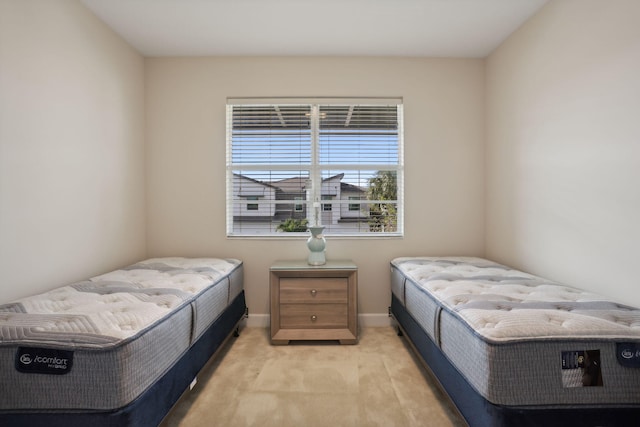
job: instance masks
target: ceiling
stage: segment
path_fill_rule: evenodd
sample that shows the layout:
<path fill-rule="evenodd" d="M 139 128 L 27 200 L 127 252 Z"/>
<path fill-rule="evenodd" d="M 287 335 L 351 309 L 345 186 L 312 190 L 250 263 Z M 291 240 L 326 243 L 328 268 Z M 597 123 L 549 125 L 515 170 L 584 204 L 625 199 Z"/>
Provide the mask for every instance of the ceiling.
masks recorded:
<path fill-rule="evenodd" d="M 82 0 L 85 5 L 132 46 L 145 56 L 377 56 L 485 57 L 545 4 L 547 0 L 235 0 Z"/>

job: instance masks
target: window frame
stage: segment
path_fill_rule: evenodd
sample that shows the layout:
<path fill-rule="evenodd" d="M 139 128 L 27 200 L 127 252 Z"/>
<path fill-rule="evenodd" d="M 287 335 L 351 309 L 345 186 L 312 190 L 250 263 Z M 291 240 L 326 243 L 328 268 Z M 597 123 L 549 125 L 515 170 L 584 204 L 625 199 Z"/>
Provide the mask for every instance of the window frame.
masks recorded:
<path fill-rule="evenodd" d="M 311 163 L 305 166 L 309 173 L 307 182 L 323 183 L 322 171 L 333 170 L 325 164 L 320 164 L 319 159 L 320 107 L 345 106 L 372 106 L 383 105 L 396 107 L 397 131 L 397 147 L 397 163 L 387 163 L 375 164 L 369 172 L 376 170 L 380 172 L 393 171 L 396 175 L 396 199 L 388 202 L 395 205 L 395 230 L 390 232 L 384 231 L 376 231 L 369 225 L 368 231 L 344 232 L 333 232 L 325 230 L 325 235 L 338 238 L 383 238 L 404 236 L 404 115 L 402 98 L 392 98 L 227 98 L 226 163 L 226 186 L 227 190 L 226 205 L 226 237 L 231 238 L 279 238 L 296 237 L 302 235 L 306 236 L 308 232 L 290 232 L 284 233 L 271 229 L 264 233 L 234 232 L 234 193 L 234 177 L 238 169 L 245 170 L 232 162 L 233 156 L 232 138 L 233 132 L 233 106 L 266 106 L 277 107 L 309 105 L 311 109 L 310 125 L 311 129 Z M 374 201 L 364 197 L 353 198 L 353 196 L 340 200 L 330 197 L 326 198 L 321 195 L 321 184 L 317 184 L 315 190 L 306 190 L 306 198 L 294 197 L 291 203 L 296 213 L 305 213 L 309 226 L 313 225 L 314 219 L 318 221 L 325 215 L 337 211 L 340 216 L 342 211 L 351 212 L 369 211 L 368 206 L 381 201 Z M 357 171 L 367 171 L 367 168 L 359 165 L 348 165 Z M 273 205 L 270 209 L 275 209 L 277 200 L 262 200 Z M 275 167 L 273 163 L 268 167 L 262 166 L 266 171 Z M 357 209 L 352 208 L 357 205 Z"/>

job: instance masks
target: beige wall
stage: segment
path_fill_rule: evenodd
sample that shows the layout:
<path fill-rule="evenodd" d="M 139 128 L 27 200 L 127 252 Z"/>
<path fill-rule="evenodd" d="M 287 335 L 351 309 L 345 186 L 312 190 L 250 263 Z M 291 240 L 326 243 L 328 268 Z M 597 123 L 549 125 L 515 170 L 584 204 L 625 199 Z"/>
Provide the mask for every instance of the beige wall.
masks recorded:
<path fill-rule="evenodd" d="M 142 58 L 75 0 L 0 0 L 0 303 L 77 280 L 148 256 L 171 255 L 231 256 L 245 259 L 247 296 L 252 313 L 268 314 L 268 267 L 274 260 L 306 257 L 304 240 L 230 240 L 225 237 L 224 175 L 225 101 L 226 96 L 401 96 L 405 99 L 406 139 L 406 237 L 402 239 L 328 239 L 328 258 L 353 258 L 360 267 L 360 313 L 383 314 L 389 302 L 388 261 L 398 255 L 485 255 L 535 273 L 640 305 L 634 269 L 640 232 L 639 160 L 640 156 L 640 27 L 636 25 L 640 4 L 635 0 L 553 0 L 484 61 L 413 58 Z"/>
<path fill-rule="evenodd" d="M 128 46 L 77 1 L 53 0 L 0 0 L 0 303 L 69 283 L 142 258 L 145 254 L 144 148 L 144 63 L 142 57 Z"/>
<path fill-rule="evenodd" d="M 353 258 L 360 267 L 360 313 L 383 314 L 389 302 L 388 261 L 399 255 L 484 255 L 541 275 L 603 293 L 640 306 L 634 268 L 640 232 L 639 160 L 640 156 L 640 27 L 636 25 L 640 4 L 635 0 L 553 0 L 484 61 L 409 58 L 142 58 L 74 0 L 0 0 L 0 303 L 68 283 L 148 256 L 173 255 L 231 256 L 245 259 L 247 296 L 252 313 L 268 314 L 268 267 L 274 260 L 306 257 L 304 240 L 230 240 L 225 237 L 224 174 L 224 105 L 226 96 L 401 96 L 405 99 L 406 139 L 406 237 L 402 239 L 328 239 L 328 258 Z"/>
<path fill-rule="evenodd" d="M 304 240 L 229 240 L 225 236 L 225 101 L 227 96 L 400 96 L 404 98 L 405 120 L 406 208 L 404 239 L 328 239 L 327 259 L 352 258 L 359 266 L 359 308 L 361 313 L 385 314 L 390 301 L 389 260 L 398 255 L 443 254 L 484 255 L 484 188 L 483 151 L 484 63 L 480 60 L 361 58 L 284 58 L 146 58 L 147 151 L 147 230 L 149 255 L 208 255 L 236 257 L 245 260 L 245 285 L 249 307 L 253 314 L 268 314 L 268 268 L 277 259 L 306 259 L 307 251 Z"/>
<path fill-rule="evenodd" d="M 551 2 L 488 58 L 486 68 L 487 185 L 486 240 L 487 256 L 544 276 L 609 295 L 621 301 L 640 305 L 640 285 L 637 272 L 640 236 L 640 53 L 640 2 L 636 0 L 556 0 Z"/>

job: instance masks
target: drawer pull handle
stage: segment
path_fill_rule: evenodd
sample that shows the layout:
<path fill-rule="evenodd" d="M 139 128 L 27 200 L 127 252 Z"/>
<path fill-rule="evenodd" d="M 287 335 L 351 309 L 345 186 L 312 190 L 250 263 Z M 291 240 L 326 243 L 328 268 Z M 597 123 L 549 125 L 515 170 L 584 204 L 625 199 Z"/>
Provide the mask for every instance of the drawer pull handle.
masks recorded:
<path fill-rule="evenodd" d="M 317 320 L 317 316 L 315 315 L 311 315 L 310 318 L 312 322 L 315 322 Z"/>
<path fill-rule="evenodd" d="M 317 293 L 317 290 L 316 289 L 312 289 L 310 292 L 313 297 L 315 297 Z"/>

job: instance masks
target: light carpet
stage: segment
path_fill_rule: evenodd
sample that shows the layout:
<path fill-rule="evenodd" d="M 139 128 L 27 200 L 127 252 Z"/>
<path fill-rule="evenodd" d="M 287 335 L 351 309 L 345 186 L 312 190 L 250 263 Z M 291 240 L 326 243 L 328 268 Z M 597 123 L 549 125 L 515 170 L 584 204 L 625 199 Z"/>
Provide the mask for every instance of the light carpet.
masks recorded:
<path fill-rule="evenodd" d="M 326 426 L 466 426 L 464 422 L 413 353 L 404 338 L 398 337 L 394 328 L 362 328 L 357 345 L 340 345 L 336 342 L 292 342 L 287 346 L 271 346 L 267 328 L 245 328 L 222 349 L 215 360 L 200 373 L 196 386 L 181 399 L 161 425 L 165 427 L 228 426 L 303 427 Z"/>

